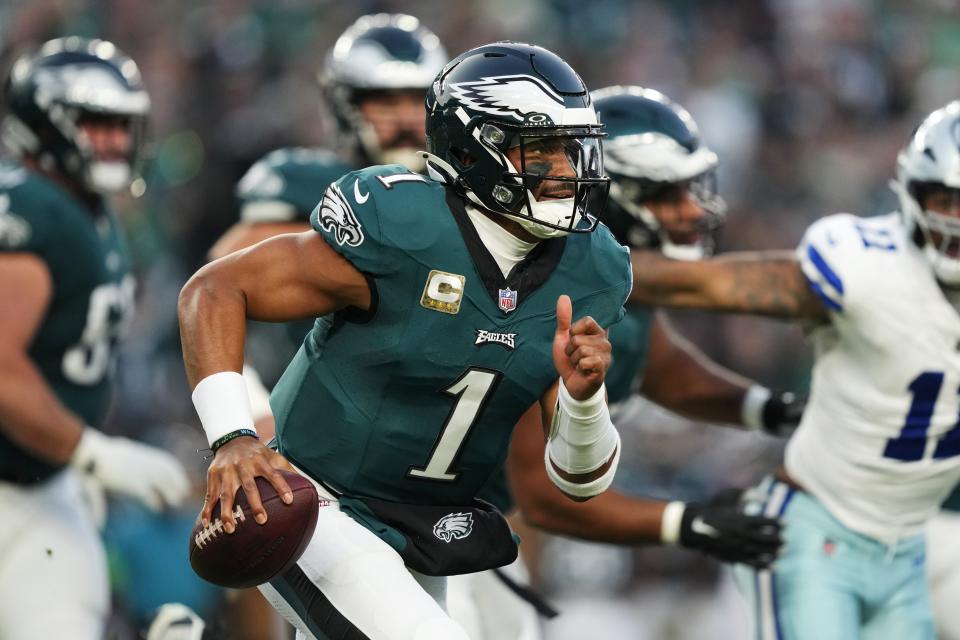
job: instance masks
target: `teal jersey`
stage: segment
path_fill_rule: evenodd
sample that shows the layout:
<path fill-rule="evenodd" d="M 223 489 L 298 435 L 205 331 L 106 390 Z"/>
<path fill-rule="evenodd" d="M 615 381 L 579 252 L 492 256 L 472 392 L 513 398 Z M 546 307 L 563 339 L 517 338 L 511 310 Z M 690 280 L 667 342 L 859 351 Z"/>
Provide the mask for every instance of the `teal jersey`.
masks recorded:
<path fill-rule="evenodd" d="M 251 166 L 237 185 L 236 194 L 241 203 L 240 218 L 242 222 L 309 222 L 310 215 L 322 198 L 329 184 L 355 168 L 342 162 L 332 151 L 318 148 L 284 148 L 271 152 Z"/>
<path fill-rule="evenodd" d="M 653 309 L 645 306 L 632 305 L 627 307 L 625 316 L 621 322 L 610 328 L 608 337 L 611 343 L 613 359 L 605 378 L 608 400 L 611 404 L 627 400 L 631 394 L 637 391 L 638 378 L 642 377 L 646 364 L 650 334 L 653 318 Z"/>
<path fill-rule="evenodd" d="M 461 200 L 440 183 L 393 165 L 350 173 L 332 185 L 311 217 L 312 226 L 331 246 L 368 277 L 374 299 L 370 311 L 344 310 L 315 327 L 275 388 L 271 398 L 280 451 L 304 471 L 342 493 L 408 503 L 467 504 L 502 466 L 515 422 L 558 379 L 551 356 L 557 296 L 567 293 L 572 299 L 575 319 L 590 314 L 604 327 L 619 321 L 632 282 L 628 254 L 605 228 L 542 242 L 504 278 L 467 216 Z"/>
<path fill-rule="evenodd" d="M 32 253 L 41 258 L 50 273 L 53 289 L 47 312 L 30 345 L 29 355 L 62 404 L 90 426 L 98 426 L 103 420 L 109 401 L 115 346 L 125 330 L 132 313 L 134 283 L 129 271 L 129 258 L 118 221 L 106 208 L 94 211 L 57 185 L 17 164 L 0 164 L 0 251 L 7 253 Z M 0 477 L 25 482 L 45 479 L 56 471 L 56 467 L 15 445 L 0 432 Z"/>
<path fill-rule="evenodd" d="M 252 165 L 237 186 L 236 194 L 240 202 L 240 221 L 248 223 L 281 222 L 301 222 L 308 225 L 310 215 L 322 198 L 325 191 L 330 184 L 354 168 L 344 163 L 331 151 L 319 148 L 286 148 L 273 151 Z M 266 326 L 262 323 L 251 323 L 250 330 L 254 340 L 259 336 L 270 348 L 264 353 L 258 353 L 254 348 L 248 355 L 267 385 L 274 383 L 299 348 L 314 323 L 308 321 L 287 323 L 282 326 Z"/>

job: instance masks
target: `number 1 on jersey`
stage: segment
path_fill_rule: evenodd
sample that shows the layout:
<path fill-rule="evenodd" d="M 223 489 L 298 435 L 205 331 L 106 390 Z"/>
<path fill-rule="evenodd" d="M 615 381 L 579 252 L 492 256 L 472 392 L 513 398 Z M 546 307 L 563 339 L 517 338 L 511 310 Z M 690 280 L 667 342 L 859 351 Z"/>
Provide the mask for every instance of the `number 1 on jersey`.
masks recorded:
<path fill-rule="evenodd" d="M 459 474 L 452 469 L 472 428 L 477 421 L 502 374 L 497 371 L 475 368 L 470 368 L 452 384 L 442 391 L 456 400 L 440 430 L 439 435 L 425 465 L 421 467 L 411 467 L 406 474 L 413 477 L 444 481 L 455 481 Z"/>

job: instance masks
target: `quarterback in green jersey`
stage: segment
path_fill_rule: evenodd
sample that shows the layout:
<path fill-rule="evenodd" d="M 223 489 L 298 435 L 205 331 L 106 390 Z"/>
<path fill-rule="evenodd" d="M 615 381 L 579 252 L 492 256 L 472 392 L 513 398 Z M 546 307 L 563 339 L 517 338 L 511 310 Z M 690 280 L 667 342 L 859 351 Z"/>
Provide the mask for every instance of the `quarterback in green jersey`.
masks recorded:
<path fill-rule="evenodd" d="M 599 142 L 602 132 L 583 82 L 563 60 L 538 46 L 498 42 L 463 54 L 446 66 L 427 93 L 428 178 L 396 165 L 354 171 L 331 185 L 312 217 L 313 232 L 281 235 L 214 262 L 199 271 L 182 290 L 180 308 L 184 355 L 195 403 L 216 454 L 208 474 L 209 505 L 217 495 L 229 515 L 236 489 L 243 484 L 259 520 L 264 516 L 252 484 L 253 476 L 265 475 L 282 496 L 290 491 L 276 471 L 292 463 L 317 482 L 325 499 L 313 540 L 295 568 L 261 589 L 305 637 L 466 638 L 438 603 L 448 572 L 477 570 L 513 560 L 496 512 L 474 497 L 503 463 L 513 425 L 532 406 L 540 405 L 548 443 L 544 463 L 552 482 L 577 500 L 599 494 L 611 483 L 618 459 L 620 440 L 609 418 L 602 383 L 611 355 L 604 329 L 620 320 L 631 282 L 628 253 L 596 219 L 607 190 Z M 245 319 L 285 320 L 322 316 L 278 384 L 272 398 L 280 453 L 265 448 L 254 436 L 240 376 Z"/>
<path fill-rule="evenodd" d="M 109 605 L 106 559 L 95 524 L 80 494 L 81 475 L 109 490 L 134 497 L 153 510 L 178 505 L 188 491 L 188 481 L 180 464 L 169 453 L 122 438 L 109 437 L 97 431 L 107 409 L 116 347 L 131 317 L 134 285 L 120 228 L 103 195 L 127 187 L 135 177 L 149 101 L 135 64 L 110 42 L 73 37 L 53 40 L 15 62 L 6 83 L 3 139 L 18 158 L 0 166 L 0 378 L 0 541 L 0 636 L 13 639 L 52 638 L 102 639 Z"/>

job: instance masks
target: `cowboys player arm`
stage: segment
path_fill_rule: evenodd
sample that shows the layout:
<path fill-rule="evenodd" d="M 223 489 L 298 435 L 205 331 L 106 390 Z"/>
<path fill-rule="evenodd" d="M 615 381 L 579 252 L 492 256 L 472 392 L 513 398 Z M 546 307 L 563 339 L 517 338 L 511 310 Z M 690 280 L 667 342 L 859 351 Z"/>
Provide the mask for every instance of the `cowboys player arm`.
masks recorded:
<path fill-rule="evenodd" d="M 821 322 L 828 321 L 827 308 L 808 283 L 797 257 L 790 251 L 736 252 L 701 261 L 680 261 L 670 259 L 651 251 L 632 251 L 631 255 L 634 277 L 634 286 L 629 299 L 630 303 L 669 307 L 710 309 L 718 311 L 764 315 L 783 319 L 800 318 Z"/>
<path fill-rule="evenodd" d="M 505 468 L 513 496 L 524 519 L 531 525 L 551 533 L 611 544 L 677 544 L 706 553 L 722 561 L 744 563 L 764 568 L 774 560 L 782 543 L 779 522 L 772 518 L 745 515 L 739 511 L 738 502 L 733 496 L 719 496 L 710 502 L 685 504 L 637 498 L 609 489 L 585 503 L 574 503 L 554 485 L 539 462 L 543 457 L 544 444 L 537 410 L 531 409 L 521 419 L 514 432 Z"/>

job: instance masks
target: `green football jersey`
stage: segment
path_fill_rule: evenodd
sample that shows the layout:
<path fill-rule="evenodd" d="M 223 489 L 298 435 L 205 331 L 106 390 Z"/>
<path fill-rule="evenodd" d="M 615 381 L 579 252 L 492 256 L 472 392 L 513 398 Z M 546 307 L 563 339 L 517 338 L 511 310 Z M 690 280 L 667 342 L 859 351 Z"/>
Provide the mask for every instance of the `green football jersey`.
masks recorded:
<path fill-rule="evenodd" d="M 90 426 L 98 426 L 103 420 L 109 400 L 115 348 L 132 315 L 134 282 L 129 272 L 129 258 L 118 221 L 105 207 L 94 211 L 49 180 L 16 164 L 0 163 L 0 252 L 30 252 L 42 259 L 50 273 L 54 291 L 47 312 L 30 345 L 29 355 L 61 402 Z M 19 482 L 41 481 L 55 472 L 57 467 L 17 446 L 0 432 L 0 477 Z"/>
<path fill-rule="evenodd" d="M 312 226 L 333 247 L 369 278 L 374 299 L 370 311 L 346 310 L 316 325 L 275 388 L 271 398 L 280 450 L 291 462 L 340 493 L 409 503 L 467 504 L 502 465 L 515 422 L 557 379 L 551 353 L 556 324 L 556 300 L 562 293 L 571 296 L 575 319 L 590 314 L 604 327 L 619 321 L 632 282 L 628 254 L 605 228 L 542 242 L 504 278 L 467 216 L 462 200 L 442 184 L 393 165 L 349 173 L 331 186 L 312 216 Z"/>
<path fill-rule="evenodd" d="M 288 222 L 296 221 L 309 222 L 310 215 L 322 198 L 325 191 L 330 184 L 355 168 L 344 163 L 331 151 L 319 148 L 286 148 L 273 151 L 252 165 L 237 185 L 236 195 L 241 202 L 240 219 L 244 222 Z"/>
<path fill-rule="evenodd" d="M 344 163 L 331 151 L 319 148 L 286 148 L 273 151 L 251 166 L 237 186 L 236 194 L 240 202 L 240 221 L 250 223 L 277 222 L 302 222 L 308 225 L 310 215 L 322 198 L 329 184 L 355 168 Z M 252 347 L 248 355 L 266 384 L 272 386 L 303 342 L 305 336 L 314 325 L 311 321 L 285 323 L 281 326 L 258 323 L 250 323 L 251 346 L 259 341 L 269 347 L 261 352 Z"/>

